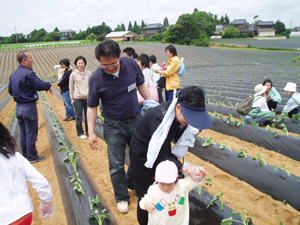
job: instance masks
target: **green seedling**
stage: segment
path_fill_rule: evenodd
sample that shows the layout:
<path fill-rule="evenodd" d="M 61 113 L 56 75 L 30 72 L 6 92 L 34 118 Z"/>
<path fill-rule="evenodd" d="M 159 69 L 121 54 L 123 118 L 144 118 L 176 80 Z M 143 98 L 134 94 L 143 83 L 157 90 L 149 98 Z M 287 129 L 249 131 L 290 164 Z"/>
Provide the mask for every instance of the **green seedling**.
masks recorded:
<path fill-rule="evenodd" d="M 296 180 L 300 179 L 300 174 L 296 179 Z"/>
<path fill-rule="evenodd" d="M 258 127 L 258 123 L 256 121 L 252 121 L 251 124 L 252 125 Z"/>
<path fill-rule="evenodd" d="M 249 225 L 253 223 L 251 218 L 251 214 L 249 214 L 247 210 L 246 211 L 244 208 L 244 212 L 242 212 L 238 212 L 234 210 L 232 212 L 232 216 L 236 216 L 234 215 L 239 214 L 240 217 L 242 221 L 243 222 L 235 220 L 234 221 L 233 217 L 228 218 L 221 221 L 221 225 L 232 225 L 233 222 L 235 222 L 245 225 Z M 246 213 L 244 216 L 244 213 L 245 212 Z"/>
<path fill-rule="evenodd" d="M 300 120 L 300 115 L 298 114 L 293 114 L 291 120 Z"/>
<path fill-rule="evenodd" d="M 238 101 L 235 105 L 237 108 L 239 105 Z"/>
<path fill-rule="evenodd" d="M 231 120 L 232 116 L 233 115 L 229 113 L 227 119 L 226 120 L 226 124 L 228 124 Z"/>
<path fill-rule="evenodd" d="M 88 198 L 91 212 L 93 209 L 93 207 L 94 205 L 99 206 L 101 205 L 101 202 L 99 198 L 98 194 L 97 194 L 95 199 L 91 199 L 91 197 Z"/>
<path fill-rule="evenodd" d="M 223 207 L 224 203 L 223 200 L 223 193 L 217 193 L 210 202 L 207 206 L 206 209 L 210 207 L 209 206 L 213 203 L 217 205 L 220 209 L 222 211 L 223 211 Z M 216 202 L 219 200 L 220 203 Z"/>
<path fill-rule="evenodd" d="M 213 111 L 215 112 L 211 115 L 214 117 L 215 115 L 217 117 L 218 116 L 218 112 L 217 111 Z"/>
<path fill-rule="evenodd" d="M 225 144 L 219 143 L 219 147 L 222 151 L 226 146 L 227 150 L 228 148 L 231 152 L 232 150 L 229 144 L 228 145 L 228 141 L 226 141 Z"/>
<path fill-rule="evenodd" d="M 70 180 L 70 182 L 74 183 L 75 182 L 82 183 L 81 179 L 77 176 L 76 175 L 72 175 L 68 177 L 72 178 Z"/>
<path fill-rule="evenodd" d="M 73 181 L 74 188 L 73 186 L 73 190 L 75 190 L 83 194 L 84 196 L 85 194 L 85 193 L 82 187 L 79 182 L 75 181 L 74 183 Z"/>
<path fill-rule="evenodd" d="M 212 181 L 211 178 L 207 178 L 206 180 L 205 178 L 205 183 L 204 184 L 208 186 L 211 186 L 212 185 Z M 198 193 L 200 197 L 201 194 L 202 186 L 200 185 L 196 188 L 198 188 Z"/>
<path fill-rule="evenodd" d="M 62 152 L 69 151 L 68 146 L 61 146 L 58 151 L 58 152 Z"/>
<path fill-rule="evenodd" d="M 220 92 L 217 96 L 217 97 L 221 97 L 222 96 L 222 92 Z"/>
<path fill-rule="evenodd" d="M 282 167 L 278 166 L 276 166 L 274 167 L 274 171 L 279 171 L 277 170 L 284 171 L 285 171 L 289 177 L 290 176 L 291 176 L 289 172 L 285 167 L 285 165 L 284 163 Z"/>
<path fill-rule="evenodd" d="M 267 164 L 263 156 L 261 155 L 259 154 L 261 153 L 258 153 L 254 155 L 257 157 L 253 157 L 252 160 L 254 161 L 255 160 L 259 160 L 259 164 L 263 166 L 267 166 Z"/>
<path fill-rule="evenodd" d="M 101 215 L 97 209 L 93 211 L 92 214 L 87 215 L 90 217 L 94 217 L 97 220 L 98 224 L 98 225 L 102 225 L 103 224 L 103 220 L 109 217 L 109 214 L 105 213 L 106 209 L 101 210 Z"/>
<path fill-rule="evenodd" d="M 240 148 L 241 152 L 239 152 L 237 156 L 240 157 L 248 158 L 247 157 L 247 151 L 243 148 L 239 147 L 239 150 Z"/>
<path fill-rule="evenodd" d="M 211 139 L 213 138 L 209 137 L 202 143 L 202 146 L 207 147 L 210 145 L 215 145 L 216 143 Z"/>
<path fill-rule="evenodd" d="M 284 127 L 283 128 L 283 130 L 286 134 L 288 138 L 288 131 L 286 125 L 283 123 L 278 126 Z"/>

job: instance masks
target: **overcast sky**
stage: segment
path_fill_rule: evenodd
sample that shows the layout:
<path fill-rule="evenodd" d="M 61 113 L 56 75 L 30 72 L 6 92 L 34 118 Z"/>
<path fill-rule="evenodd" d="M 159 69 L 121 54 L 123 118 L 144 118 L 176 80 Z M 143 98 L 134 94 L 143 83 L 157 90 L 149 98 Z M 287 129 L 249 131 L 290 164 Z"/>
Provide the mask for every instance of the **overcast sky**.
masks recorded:
<path fill-rule="evenodd" d="M 276 22 L 278 19 L 286 25 L 289 29 L 292 21 L 292 27 L 300 26 L 300 0 L 197 0 L 151 0 L 147 1 L 127 0 L 54 0 L 47 1 L 39 0 L 2 0 L 1 4 L 0 25 L 0 36 L 9 36 L 15 32 L 15 26 L 18 33 L 28 34 L 35 29 L 45 28 L 47 32 L 53 31 L 57 26 L 59 30 L 70 29 L 77 31 L 81 30 L 86 30 L 89 25 L 90 27 L 102 24 L 104 22 L 114 30 L 118 24 L 124 23 L 127 29 L 130 20 L 133 24 L 135 20 L 139 26 L 142 20 L 147 23 L 163 23 L 164 18 L 167 17 L 170 24 L 175 24 L 179 16 L 186 13 L 191 14 L 196 7 L 199 11 L 210 12 L 217 15 L 219 19 L 227 13 L 231 22 L 235 19 L 245 19 L 252 24 L 254 15 L 259 15 L 258 19 L 265 21 L 272 21 Z"/>

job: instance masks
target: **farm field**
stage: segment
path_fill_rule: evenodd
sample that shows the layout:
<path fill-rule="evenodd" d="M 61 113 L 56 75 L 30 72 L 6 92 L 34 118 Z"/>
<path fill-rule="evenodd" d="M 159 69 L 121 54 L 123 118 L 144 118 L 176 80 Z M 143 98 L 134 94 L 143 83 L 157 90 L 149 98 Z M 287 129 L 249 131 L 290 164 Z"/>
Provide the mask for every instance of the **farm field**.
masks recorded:
<path fill-rule="evenodd" d="M 293 81 L 300 85 L 300 69 L 299 64 L 290 62 L 292 58 L 298 57 L 300 53 L 294 52 L 256 51 L 215 49 L 186 46 L 176 46 L 179 56 L 185 58 L 186 73 L 181 79 L 182 86 L 192 85 L 201 85 L 205 87 L 207 96 L 211 99 L 221 97 L 227 97 L 231 94 L 236 95 L 232 97 L 240 101 L 252 94 L 252 90 L 256 84 L 261 83 L 264 78 L 271 78 L 276 88 L 282 95 L 283 99 L 287 99 L 282 90 L 287 81 Z M 232 173 L 219 167 L 213 160 L 201 159 L 189 152 L 184 159 L 198 165 L 203 165 L 208 171 L 208 177 L 212 178 L 213 186 L 204 185 L 204 189 L 212 195 L 223 192 L 225 201 L 231 202 L 226 204 L 232 209 L 240 212 L 246 209 L 252 216 L 253 224 L 277 224 L 281 222 L 285 225 L 290 224 L 298 224 L 300 217 L 300 209 L 296 203 L 292 206 L 290 201 L 276 200 L 271 196 L 259 190 L 237 176 L 239 170 L 238 166 L 245 166 L 243 159 L 236 157 L 236 167 L 227 164 L 226 169 L 236 168 L 236 172 Z M 84 163 L 104 197 L 110 209 L 118 224 L 137 224 L 136 211 L 137 197 L 130 192 L 129 214 L 123 215 L 117 211 L 108 171 L 108 163 L 106 145 L 102 139 L 98 139 L 99 151 L 94 151 L 89 148 L 88 141 L 77 138 L 74 121 L 68 122 L 61 121 L 65 116 L 64 106 L 58 95 L 45 94 L 66 134 L 70 137 L 75 147 L 80 153 Z M 287 177 L 283 171 L 273 172 L 280 184 L 291 180 L 298 189 L 300 188 L 300 180 L 295 180 L 300 174 L 300 165 L 299 161 L 282 154 L 250 142 L 242 140 L 232 135 L 222 133 L 211 129 L 202 131 L 201 136 L 206 139 L 212 138 L 216 143 L 228 143 L 233 150 L 240 151 L 239 147 L 247 150 L 248 157 L 252 158 L 259 152 L 269 165 L 265 168 L 272 171 L 273 166 L 281 166 L 285 163 L 285 168 L 291 173 L 292 177 Z M 46 48 L 30 50 L 34 59 L 34 69 L 40 77 L 46 78 L 57 72 L 53 68 L 61 58 L 68 57 L 72 63 L 77 55 L 84 55 L 87 59 L 87 69 L 94 71 L 99 65 L 93 54 L 95 46 Z M 48 161 L 32 164 L 47 177 L 51 178 L 54 173 L 53 165 L 47 142 L 45 122 L 40 108 L 44 107 L 40 102 L 39 111 L 41 135 L 38 140 L 38 146 L 42 156 L 49 157 Z M 0 55 L 1 65 L 0 82 L 3 86 L 7 83 L 9 75 L 17 66 L 16 57 L 17 51 L 2 51 Z M 159 65 L 168 59 L 163 51 L 167 45 L 163 44 L 132 44 L 138 54 L 144 53 L 157 55 Z M 54 220 L 41 220 L 34 216 L 37 222 L 32 224 L 66 224 L 63 209 L 59 208 L 56 212 Z M 56 190 L 55 209 L 61 205 L 60 194 L 54 176 L 50 182 Z M 7 118 L 15 103 L 11 100 L 1 112 L 2 117 Z M 257 162 L 253 161 L 251 170 L 258 180 L 261 175 L 256 168 L 264 169 Z M 294 133 L 289 133 L 289 137 L 298 144 L 300 134 Z M 34 215 L 36 215 L 38 206 L 37 197 L 33 198 L 35 210 Z M 284 131 L 274 128 L 277 133 L 284 135 Z M 211 152 L 210 146 L 203 151 Z M 121 49 L 130 46 L 122 44 Z M 269 182 L 268 178 L 260 182 Z M 212 224 L 204 221 L 200 224 Z M 276 142 L 276 137 L 270 142 Z M 265 143 L 271 140 L 265 138 Z M 219 159 L 220 155 L 213 156 Z M 32 189 L 30 194 L 34 196 Z M 47 165 L 47 170 L 43 169 Z"/>
<path fill-rule="evenodd" d="M 293 49 L 298 49 L 299 51 L 300 45 L 300 39 L 298 38 L 290 38 L 292 39 L 278 40 L 265 40 L 245 39 L 213 39 L 214 42 L 217 42 L 227 44 L 241 45 L 246 46 L 249 44 L 254 47 L 271 48 Z"/>

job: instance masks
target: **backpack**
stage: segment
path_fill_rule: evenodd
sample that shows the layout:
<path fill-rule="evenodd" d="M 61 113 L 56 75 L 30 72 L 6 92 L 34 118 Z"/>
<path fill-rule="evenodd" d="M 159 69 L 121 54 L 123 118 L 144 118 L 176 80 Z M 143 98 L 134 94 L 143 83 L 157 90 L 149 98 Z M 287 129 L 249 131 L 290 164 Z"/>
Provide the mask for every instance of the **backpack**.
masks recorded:
<path fill-rule="evenodd" d="M 253 101 L 256 96 L 252 96 L 252 97 L 247 98 L 241 102 L 237 108 L 238 109 L 236 109 L 239 114 L 246 115 L 248 113 L 252 110 L 252 104 L 254 103 Z M 256 99 L 256 102 L 258 99 L 260 98 Z"/>
<path fill-rule="evenodd" d="M 180 68 L 178 72 L 179 77 L 182 77 L 184 75 L 185 71 L 185 66 L 183 60 L 184 62 L 184 58 L 182 57 L 181 59 Z"/>

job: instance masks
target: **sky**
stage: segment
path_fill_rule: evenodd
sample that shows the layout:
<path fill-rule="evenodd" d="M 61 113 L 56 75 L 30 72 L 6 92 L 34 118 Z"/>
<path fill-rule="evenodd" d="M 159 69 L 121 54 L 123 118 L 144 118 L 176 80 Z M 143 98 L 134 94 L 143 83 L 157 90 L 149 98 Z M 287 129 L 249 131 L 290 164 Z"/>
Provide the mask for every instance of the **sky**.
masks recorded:
<path fill-rule="evenodd" d="M 292 28 L 300 25 L 300 0 L 199 0 L 152 0 L 148 1 L 126 0 L 55 0 L 48 1 L 38 0 L 3 0 L 1 3 L 0 26 L 0 36 L 9 36 L 15 32 L 19 33 L 28 34 L 35 29 L 43 28 L 48 32 L 52 32 L 56 27 L 60 30 L 71 29 L 77 32 L 85 30 L 89 27 L 100 25 L 104 22 L 114 30 L 118 24 L 124 23 L 127 29 L 130 20 L 133 26 L 135 20 L 139 26 L 143 19 L 146 24 L 157 23 L 163 23 L 164 18 L 167 17 L 170 24 L 175 24 L 179 16 L 187 13 L 191 14 L 196 7 L 199 11 L 209 12 L 217 15 L 219 19 L 227 14 L 230 20 L 239 19 L 245 19 L 250 23 L 254 22 L 253 16 L 259 15 L 258 19 L 265 21 L 275 21 L 279 20 L 285 24 L 286 28 L 290 28 L 292 22 Z"/>

